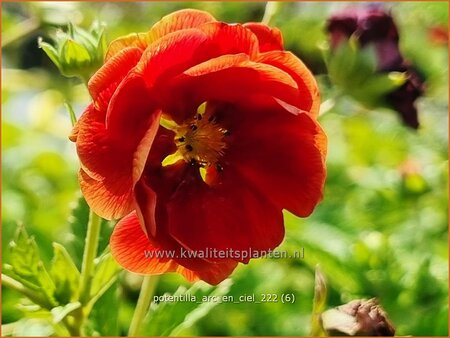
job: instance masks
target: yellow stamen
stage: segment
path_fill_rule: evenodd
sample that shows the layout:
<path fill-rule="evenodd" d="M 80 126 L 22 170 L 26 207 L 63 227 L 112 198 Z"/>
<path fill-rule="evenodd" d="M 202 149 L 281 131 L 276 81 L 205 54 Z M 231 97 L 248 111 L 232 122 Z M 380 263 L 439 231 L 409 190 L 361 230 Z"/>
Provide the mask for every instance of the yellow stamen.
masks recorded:
<path fill-rule="evenodd" d="M 179 136 L 177 140 L 182 140 L 183 142 L 178 141 L 179 151 L 188 163 L 194 160 L 202 166 L 208 166 L 216 163 L 223 154 L 226 147 L 226 144 L 224 140 L 224 130 L 219 125 L 209 121 L 207 114 L 203 115 L 199 114 L 195 120 L 180 127 L 177 131 Z"/>
<path fill-rule="evenodd" d="M 172 130 L 174 130 L 178 128 L 178 125 L 172 120 L 167 119 L 163 117 L 161 117 L 160 120 L 160 125 L 167 129 Z"/>
<path fill-rule="evenodd" d="M 207 169 L 202 167 L 200 167 L 199 171 L 202 178 L 205 183 L 206 181 Z"/>
<path fill-rule="evenodd" d="M 162 162 L 162 166 L 168 166 L 174 164 L 180 160 L 184 159 L 183 158 L 181 154 L 178 151 L 172 154 L 167 156 Z"/>
<path fill-rule="evenodd" d="M 162 165 L 165 166 L 173 164 L 182 159 L 189 163 L 197 164 L 200 169 L 200 174 L 205 181 L 206 177 L 206 167 L 213 166 L 223 169 L 219 162 L 220 158 L 224 155 L 225 150 L 227 146 L 224 138 L 229 135 L 228 131 L 216 123 L 214 116 L 210 112 L 206 112 L 206 101 L 198 107 L 196 116 L 190 121 L 179 126 L 175 122 L 161 118 L 161 125 L 176 132 L 175 141 L 178 149 L 175 153 L 168 156 L 163 160 Z"/>

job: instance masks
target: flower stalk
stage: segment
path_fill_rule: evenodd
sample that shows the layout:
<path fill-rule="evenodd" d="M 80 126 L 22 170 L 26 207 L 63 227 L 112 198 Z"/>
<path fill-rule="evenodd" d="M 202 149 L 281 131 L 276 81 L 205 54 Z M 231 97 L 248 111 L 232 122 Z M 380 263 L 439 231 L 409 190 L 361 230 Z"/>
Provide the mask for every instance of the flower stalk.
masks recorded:
<path fill-rule="evenodd" d="M 90 213 L 85 242 L 80 280 L 80 289 L 79 298 L 81 303 L 84 304 L 89 300 L 90 290 L 90 286 L 93 273 L 95 265 L 94 262 L 97 253 L 101 222 L 101 218 L 97 215 L 91 210 Z"/>
<path fill-rule="evenodd" d="M 262 20 L 260 21 L 264 24 L 269 25 L 270 22 L 279 9 L 280 5 L 278 2 L 274 1 L 269 1 L 266 3 L 264 15 Z"/>
<path fill-rule="evenodd" d="M 135 310 L 130 326 L 128 333 L 128 336 L 135 336 L 139 333 L 138 331 L 141 326 L 150 305 L 152 297 L 154 294 L 157 284 L 159 280 L 159 276 L 155 275 L 146 275 L 143 280 L 140 293 Z"/>

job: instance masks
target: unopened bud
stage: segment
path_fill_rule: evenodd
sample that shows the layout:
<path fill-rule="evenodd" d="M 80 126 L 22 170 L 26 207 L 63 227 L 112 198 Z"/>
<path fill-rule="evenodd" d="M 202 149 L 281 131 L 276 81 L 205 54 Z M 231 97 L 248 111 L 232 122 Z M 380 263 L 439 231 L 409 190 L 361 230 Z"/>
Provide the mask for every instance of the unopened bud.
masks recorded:
<path fill-rule="evenodd" d="M 39 38 L 38 43 L 40 48 L 42 48 L 47 55 L 59 69 L 62 75 L 69 77 L 80 77 L 87 81 L 90 77 L 103 63 L 103 59 L 106 48 L 106 43 L 104 35 L 104 30 L 102 26 L 98 24 L 94 24 L 92 28 L 88 31 L 76 26 L 69 24 L 67 33 L 59 29 L 54 38 L 54 44 L 48 43 Z"/>

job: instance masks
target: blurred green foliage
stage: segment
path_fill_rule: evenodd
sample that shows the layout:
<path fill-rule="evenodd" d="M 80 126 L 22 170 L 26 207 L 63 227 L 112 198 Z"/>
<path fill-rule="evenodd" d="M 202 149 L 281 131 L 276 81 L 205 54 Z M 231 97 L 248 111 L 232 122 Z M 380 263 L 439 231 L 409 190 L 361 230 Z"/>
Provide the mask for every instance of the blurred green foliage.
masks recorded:
<path fill-rule="evenodd" d="M 324 27 L 329 13 L 347 3 L 280 2 L 270 24 L 282 29 L 286 48 L 298 54 L 316 74 L 328 109 L 320 120 L 329 138 L 328 175 L 324 200 L 309 219 L 299 219 L 285 212 L 286 238 L 280 249 L 292 252 L 304 248 L 304 259 L 258 259 L 236 269 L 228 294 L 236 298 L 245 294 L 294 294 L 297 300 L 292 304 L 278 302 L 260 303 L 225 303 L 209 308 L 190 325 L 179 327 L 177 335 L 304 335 L 309 333 L 314 291 L 314 269 L 318 263 L 328 282 L 327 308 L 336 306 L 356 298 L 377 297 L 397 328 L 397 335 L 448 335 L 448 45 L 434 41 L 430 34 L 434 27 L 448 28 L 448 3 L 442 2 L 382 3 L 391 10 L 399 26 L 402 51 L 427 79 L 427 93 L 418 103 L 421 127 L 417 133 L 403 127 L 394 112 L 386 110 L 368 110 L 347 97 L 337 97 L 325 72 L 323 49 L 327 42 Z M 90 100 L 83 85 L 76 80 L 63 78 L 36 44 L 39 36 L 47 40 L 59 26 L 65 28 L 70 21 L 87 29 L 95 20 L 104 21 L 107 40 L 134 31 L 145 31 L 162 16 L 180 8 L 199 8 L 209 11 L 219 19 L 230 22 L 260 21 L 263 16 L 265 3 L 219 2 L 139 2 L 133 3 L 19 2 L 2 4 L 2 257 L 5 262 L 11 262 L 15 255 L 8 249 L 19 222 L 34 236 L 43 262 L 49 267 L 53 254 L 52 241 L 64 243 L 79 269 L 86 214 L 79 196 L 77 178 L 78 164 L 74 145 L 66 139 L 71 129 L 70 119 L 64 108 L 65 101 L 69 102 L 79 115 Z M 126 334 L 138 294 L 140 277 L 124 272 L 111 289 L 102 296 L 93 309 L 89 332 L 107 335 Z M 23 318 L 24 308 L 18 306 L 20 295 L 3 287 L 2 300 L 2 318 L 10 333 L 26 335 L 50 334 L 54 332 L 37 317 Z M 174 293 L 181 286 L 189 286 L 179 275 L 165 275 L 157 287 L 157 294 Z M 105 248 L 112 224 L 103 226 L 101 250 Z M 101 268 L 111 275 L 114 269 L 107 261 Z M 68 219 L 72 208 L 78 223 Z"/>

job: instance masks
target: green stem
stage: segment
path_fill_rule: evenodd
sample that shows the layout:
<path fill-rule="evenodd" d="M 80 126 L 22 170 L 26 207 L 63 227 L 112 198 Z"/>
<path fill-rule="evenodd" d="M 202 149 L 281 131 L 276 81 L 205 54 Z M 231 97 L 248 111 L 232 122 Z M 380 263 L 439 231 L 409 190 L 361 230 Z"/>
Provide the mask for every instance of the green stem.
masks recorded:
<path fill-rule="evenodd" d="M 77 119 L 74 111 L 72 106 L 69 102 L 65 102 L 64 105 L 69 114 L 71 121 L 72 127 L 74 127 L 77 121 Z"/>
<path fill-rule="evenodd" d="M 128 336 L 136 336 L 142 324 L 144 318 L 149 308 L 151 301 L 153 295 L 157 285 L 160 276 L 145 276 L 143 280 L 140 293 L 135 310 L 129 329 Z"/>
<path fill-rule="evenodd" d="M 91 281 L 95 265 L 94 264 L 94 259 L 96 258 L 101 224 L 101 218 L 97 215 L 91 210 L 90 213 L 85 242 L 80 280 L 79 299 L 83 305 L 89 301 Z"/>
<path fill-rule="evenodd" d="M 268 25 L 273 17 L 277 12 L 279 8 L 280 4 L 276 1 L 268 1 L 266 4 L 263 18 L 261 22 L 264 24 Z"/>

